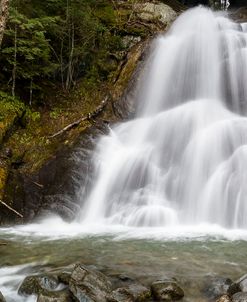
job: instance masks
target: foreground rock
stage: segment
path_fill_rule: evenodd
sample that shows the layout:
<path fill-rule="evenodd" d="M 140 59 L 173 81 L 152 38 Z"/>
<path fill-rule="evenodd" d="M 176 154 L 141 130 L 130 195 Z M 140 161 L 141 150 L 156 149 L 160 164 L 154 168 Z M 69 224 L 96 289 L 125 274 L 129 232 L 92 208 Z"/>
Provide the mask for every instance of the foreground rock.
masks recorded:
<path fill-rule="evenodd" d="M 90 270 L 81 264 L 77 264 L 73 272 L 70 279 L 69 286 L 70 290 L 79 302 L 107 302 L 106 296 L 111 292 L 111 284 L 105 275 L 97 271 Z"/>
<path fill-rule="evenodd" d="M 52 276 L 48 276 L 44 275 L 45 276 L 29 276 L 25 278 L 20 287 L 17 293 L 23 296 L 36 295 L 44 293 L 54 290 L 58 287 L 59 283 L 56 277 Z"/>
<path fill-rule="evenodd" d="M 140 284 L 132 284 L 126 287 L 115 289 L 110 295 L 107 296 L 107 301 L 110 302 L 144 302 L 151 298 L 151 293 L 150 289 L 149 289 L 144 286 Z"/>
<path fill-rule="evenodd" d="M 247 302 L 247 294 L 246 292 L 244 293 L 240 292 L 235 294 L 232 296 L 232 302 Z"/>
<path fill-rule="evenodd" d="M 37 302 L 73 302 L 74 300 L 71 294 L 68 290 L 61 290 L 63 291 L 52 292 L 48 292 L 48 291 L 44 293 L 38 295 Z"/>
<path fill-rule="evenodd" d="M 247 274 L 246 274 L 240 278 L 236 281 L 236 283 L 239 287 L 242 292 L 247 292 Z"/>
<path fill-rule="evenodd" d="M 155 299 L 156 299 L 159 301 L 164 301 L 169 302 L 182 299 L 184 296 L 184 292 L 180 286 L 179 286 L 175 280 L 159 280 L 153 283 L 152 283 L 151 287 L 152 293 Z"/>
<path fill-rule="evenodd" d="M 240 289 L 237 283 L 235 283 L 229 278 L 217 278 L 213 280 L 212 280 L 210 285 L 208 285 L 205 292 L 207 297 L 211 299 L 217 299 L 225 295 L 231 296 L 236 293 L 240 291 Z"/>

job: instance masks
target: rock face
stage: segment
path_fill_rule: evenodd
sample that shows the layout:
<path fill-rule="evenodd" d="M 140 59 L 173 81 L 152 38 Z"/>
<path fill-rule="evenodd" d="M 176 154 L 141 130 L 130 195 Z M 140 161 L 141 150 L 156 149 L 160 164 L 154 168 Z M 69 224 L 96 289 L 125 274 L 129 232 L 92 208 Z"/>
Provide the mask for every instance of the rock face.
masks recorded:
<path fill-rule="evenodd" d="M 80 302 L 86 302 L 84 301 L 93 302 L 106 302 L 106 296 L 110 293 L 111 289 L 111 284 L 108 280 L 105 275 L 97 271 L 93 271 L 86 268 L 85 266 L 78 264 L 72 273 L 69 285 L 70 290 L 73 294 L 78 300 Z"/>
<path fill-rule="evenodd" d="M 0 302 L 6 302 L 6 301 L 1 292 L 0 293 Z"/>
<path fill-rule="evenodd" d="M 172 280 L 159 280 L 153 283 L 152 282 L 151 288 L 153 296 L 159 301 L 164 301 L 169 302 L 177 300 L 179 300 L 184 297 L 184 292 L 181 287 L 180 288 L 176 281 Z"/>

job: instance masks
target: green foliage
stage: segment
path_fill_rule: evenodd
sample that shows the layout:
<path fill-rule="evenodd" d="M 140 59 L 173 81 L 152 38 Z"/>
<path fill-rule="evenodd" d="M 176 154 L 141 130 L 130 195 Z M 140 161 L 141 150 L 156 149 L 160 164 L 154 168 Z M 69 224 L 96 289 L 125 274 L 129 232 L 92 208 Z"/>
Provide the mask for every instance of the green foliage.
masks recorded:
<path fill-rule="evenodd" d="M 0 115 L 5 113 L 8 112 L 14 112 L 18 113 L 25 110 L 25 105 L 20 101 L 16 98 L 2 91 L 0 91 L 0 109 L 1 107 Z"/>
<path fill-rule="evenodd" d="M 42 97 L 44 84 L 51 81 L 61 86 L 68 91 L 80 78 L 87 78 L 96 82 L 105 81 L 112 69 L 109 57 L 112 52 L 123 49 L 120 37 L 117 33 L 117 19 L 111 2 L 107 0 L 45 0 L 12 0 L 10 10 L 9 18 L 0 56 L 0 63 L 3 69 L 0 73 L 0 84 L 3 89 L 18 95 L 28 102 L 32 96 L 37 100 Z"/>

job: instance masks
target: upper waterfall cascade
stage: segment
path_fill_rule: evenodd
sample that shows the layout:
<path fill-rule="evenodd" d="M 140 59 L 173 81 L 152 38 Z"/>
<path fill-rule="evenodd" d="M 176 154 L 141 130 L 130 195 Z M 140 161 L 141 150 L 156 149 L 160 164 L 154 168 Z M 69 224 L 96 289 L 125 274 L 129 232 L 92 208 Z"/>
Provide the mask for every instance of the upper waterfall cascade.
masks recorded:
<path fill-rule="evenodd" d="M 144 75 L 137 87 L 137 111 L 135 119 L 115 126 L 108 135 L 101 137 L 97 145 L 93 159 L 95 167 L 94 176 L 95 183 L 82 208 L 81 220 L 83 224 L 94 223 L 112 224 L 132 226 L 159 227 L 175 225 L 196 225 L 202 223 L 216 224 L 229 228 L 247 228 L 247 53 L 247 24 L 237 24 L 224 15 L 203 7 L 198 7 L 187 11 L 178 18 L 168 32 L 155 39 L 150 55 L 145 67 Z"/>

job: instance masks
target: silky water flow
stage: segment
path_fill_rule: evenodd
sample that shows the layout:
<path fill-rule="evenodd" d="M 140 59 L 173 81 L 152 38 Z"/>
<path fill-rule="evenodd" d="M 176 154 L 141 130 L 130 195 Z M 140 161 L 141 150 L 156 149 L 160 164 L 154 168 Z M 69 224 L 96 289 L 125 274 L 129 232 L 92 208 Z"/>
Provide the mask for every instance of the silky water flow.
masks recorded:
<path fill-rule="evenodd" d="M 215 13 L 205 7 L 197 7 L 186 12 L 178 18 L 168 32 L 155 39 L 150 56 L 145 67 L 145 74 L 137 87 L 137 99 L 138 107 L 135 119 L 115 126 L 108 135 L 102 137 L 97 146 L 94 157 L 94 186 L 82 210 L 81 224 L 93 223 L 145 227 L 162 227 L 176 225 L 196 225 L 200 223 L 216 224 L 229 228 L 247 228 L 247 76 L 247 24 L 237 24 L 220 13 Z"/>

